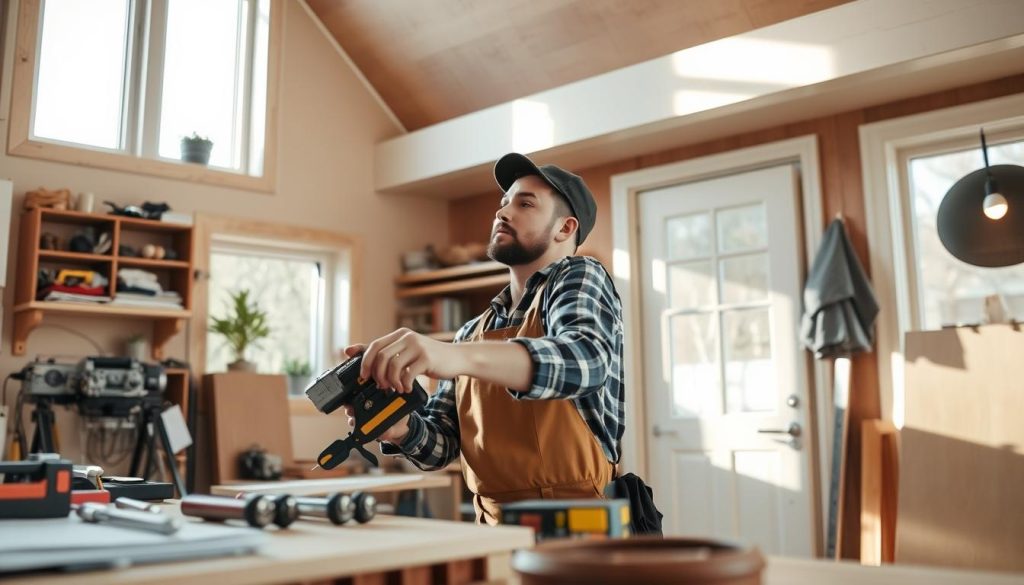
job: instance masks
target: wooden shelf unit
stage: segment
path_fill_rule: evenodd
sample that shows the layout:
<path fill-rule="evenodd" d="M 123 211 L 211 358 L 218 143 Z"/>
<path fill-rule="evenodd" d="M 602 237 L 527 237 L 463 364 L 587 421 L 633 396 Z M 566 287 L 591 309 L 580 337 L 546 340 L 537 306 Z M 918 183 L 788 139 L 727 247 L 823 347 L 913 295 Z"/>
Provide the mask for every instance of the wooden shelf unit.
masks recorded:
<path fill-rule="evenodd" d="M 438 321 L 440 310 L 438 304 L 447 298 L 453 298 L 465 303 L 468 311 L 464 319 L 468 320 L 485 309 L 491 298 L 509 283 L 508 267 L 498 262 L 489 261 L 435 270 L 405 274 L 395 278 L 396 296 L 402 303 L 397 324 L 401 327 L 403 315 L 411 313 L 432 314 L 429 330 L 418 329 L 435 339 L 449 342 L 454 339 L 456 332 Z"/>
<path fill-rule="evenodd" d="M 50 315 L 92 315 L 151 320 L 153 324 L 152 358 L 162 361 L 166 342 L 183 329 L 186 320 L 191 317 L 193 278 L 193 226 L 111 215 L 43 208 L 26 211 L 21 218 L 14 310 L 13 355 L 25 355 L 28 335 Z M 180 293 L 183 305 L 182 309 L 114 305 L 106 303 L 37 300 L 37 277 L 43 264 L 56 267 L 90 268 L 108 277 L 107 294 L 116 298 L 117 275 L 120 268 L 136 268 L 160 271 L 164 288 Z M 109 232 L 112 247 L 107 254 L 82 253 L 63 250 L 40 249 L 40 236 L 47 231 L 61 232 L 66 236 L 84 227 L 93 227 L 97 233 Z M 159 260 L 119 255 L 121 245 L 141 246 L 146 243 L 155 243 L 177 252 L 176 260 Z"/>

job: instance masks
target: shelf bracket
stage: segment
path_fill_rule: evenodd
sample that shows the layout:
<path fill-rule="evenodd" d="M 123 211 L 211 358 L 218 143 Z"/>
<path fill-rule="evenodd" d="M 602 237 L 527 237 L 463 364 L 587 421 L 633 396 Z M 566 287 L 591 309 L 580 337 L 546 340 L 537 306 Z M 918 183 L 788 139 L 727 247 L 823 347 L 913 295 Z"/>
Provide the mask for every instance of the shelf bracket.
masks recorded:
<path fill-rule="evenodd" d="M 15 313 L 14 318 L 14 334 L 12 342 L 12 351 L 13 355 L 24 355 L 26 351 L 26 344 L 28 335 L 42 322 L 43 316 L 43 310 L 25 310 Z"/>
<path fill-rule="evenodd" d="M 153 332 L 152 356 L 154 360 L 160 361 L 166 358 L 164 348 L 165 344 L 173 337 L 183 329 L 184 319 L 176 318 L 163 318 L 154 320 Z"/>

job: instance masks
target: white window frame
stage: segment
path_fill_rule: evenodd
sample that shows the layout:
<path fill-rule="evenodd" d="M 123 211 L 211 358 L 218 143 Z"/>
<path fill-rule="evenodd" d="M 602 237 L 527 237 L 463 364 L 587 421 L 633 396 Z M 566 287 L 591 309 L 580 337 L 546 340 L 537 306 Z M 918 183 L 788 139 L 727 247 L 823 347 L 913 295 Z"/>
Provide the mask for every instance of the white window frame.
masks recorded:
<path fill-rule="evenodd" d="M 323 287 L 321 294 L 320 321 L 317 325 L 316 338 L 316 360 L 310 364 L 315 374 L 335 364 L 339 349 L 346 347 L 351 339 L 350 308 L 351 290 L 351 250 L 332 248 L 325 246 L 295 241 L 248 237 L 229 234 L 211 234 L 209 252 L 211 258 L 214 253 L 228 253 L 287 259 L 315 261 L 321 264 Z M 207 287 L 207 304 L 209 292 Z"/>
<path fill-rule="evenodd" d="M 133 25 L 130 29 L 126 73 L 129 77 L 125 90 L 122 125 L 122 149 L 114 150 L 32 136 L 34 99 L 41 32 L 42 5 L 39 0 L 10 3 L 15 15 L 17 57 L 14 61 L 8 154 L 85 166 L 104 168 L 203 183 L 269 192 L 276 191 L 278 97 L 286 0 L 270 0 L 270 27 L 267 44 L 266 100 L 262 122 L 264 139 L 262 164 L 252 164 L 253 145 L 240 144 L 239 160 L 242 170 L 199 166 L 157 156 L 156 136 L 159 126 L 159 99 L 162 80 L 162 52 L 164 28 L 145 26 L 151 17 L 161 18 L 158 13 L 166 14 L 166 0 L 132 0 L 130 11 Z M 247 141 L 246 133 L 253 122 L 248 110 L 252 100 L 251 91 L 247 90 L 236 118 L 243 115 L 245 130 L 239 136 Z M 254 26 L 255 3 L 250 3 L 248 21 Z M 131 42 L 148 32 L 159 33 L 141 42 Z M 257 175 L 246 174 L 249 166 L 262 171 Z M 148 47 L 162 47 L 159 52 Z M 152 131 L 142 132 L 147 125 Z M 140 123 L 129 123 L 136 118 Z M 251 59 L 251 49 L 246 59 Z"/>
<path fill-rule="evenodd" d="M 919 279 L 911 229 L 908 160 L 912 157 L 958 150 L 975 145 L 979 148 L 978 131 L 982 126 L 991 142 L 1003 141 L 1007 138 L 1024 134 L 1024 93 L 860 126 L 859 131 L 871 271 L 874 288 L 881 307 L 877 323 L 877 351 L 882 418 L 903 427 L 904 386 L 904 334 L 920 327 L 921 317 L 918 301 Z"/>

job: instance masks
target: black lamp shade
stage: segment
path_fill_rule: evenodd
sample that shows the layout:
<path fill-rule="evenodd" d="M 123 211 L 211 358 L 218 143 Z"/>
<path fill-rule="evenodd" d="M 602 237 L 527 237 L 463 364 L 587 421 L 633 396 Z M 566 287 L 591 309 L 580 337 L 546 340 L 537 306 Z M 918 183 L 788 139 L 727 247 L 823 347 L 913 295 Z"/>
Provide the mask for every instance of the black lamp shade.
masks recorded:
<path fill-rule="evenodd" d="M 1008 266 L 1024 262 L 1024 167 L 1016 165 L 995 165 L 985 169 L 979 169 L 963 177 L 952 186 L 941 202 L 937 216 L 937 227 L 939 238 L 946 249 L 955 257 L 969 264 L 986 267 Z M 1005 216 L 998 220 L 991 219 L 983 213 L 983 202 L 986 196 L 986 182 L 990 175 L 1009 205 Z"/>

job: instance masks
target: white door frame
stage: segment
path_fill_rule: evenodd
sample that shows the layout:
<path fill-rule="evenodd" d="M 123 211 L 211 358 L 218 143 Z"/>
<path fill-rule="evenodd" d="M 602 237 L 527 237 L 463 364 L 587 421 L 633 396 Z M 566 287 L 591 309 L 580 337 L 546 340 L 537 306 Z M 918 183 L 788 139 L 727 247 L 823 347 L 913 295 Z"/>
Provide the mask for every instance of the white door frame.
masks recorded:
<path fill-rule="evenodd" d="M 902 164 L 902 152 L 927 145 L 965 138 L 977 140 L 979 129 L 983 124 L 990 141 L 1001 132 L 1018 131 L 1024 127 L 1024 93 L 863 125 L 859 129 L 871 276 L 879 303 L 883 308 L 878 317 L 877 332 L 878 373 L 882 419 L 903 427 L 903 334 L 914 328 L 909 262 L 914 261 L 908 241 L 912 236 L 905 220 L 909 188 Z"/>
<path fill-rule="evenodd" d="M 624 352 L 626 419 L 622 455 L 624 466 L 645 477 L 650 475 L 647 466 L 648 451 L 644 393 L 637 389 L 643 388 L 642 336 L 637 324 L 642 323 L 640 262 L 631 260 L 640 258 L 638 196 L 642 191 L 682 182 L 690 182 L 782 164 L 799 163 L 801 175 L 801 198 L 804 238 L 801 277 L 804 281 L 824 230 L 822 195 L 816 134 L 800 137 L 616 175 L 611 178 L 613 238 L 613 277 L 622 302 L 624 321 Z M 812 477 L 816 477 L 818 484 L 813 486 L 812 500 L 816 502 L 814 513 L 820 532 L 814 540 L 819 554 L 823 549 L 824 521 L 827 499 L 828 473 L 830 436 L 822 430 L 830 428 L 831 397 L 828 391 L 830 374 L 824 362 L 813 360 L 812 380 L 808 380 L 808 397 L 814 400 L 815 408 L 807 412 L 815 437 L 815 448 L 809 452 Z"/>

